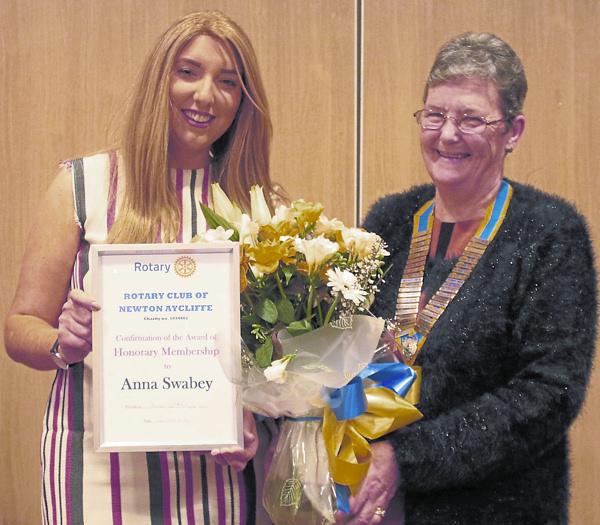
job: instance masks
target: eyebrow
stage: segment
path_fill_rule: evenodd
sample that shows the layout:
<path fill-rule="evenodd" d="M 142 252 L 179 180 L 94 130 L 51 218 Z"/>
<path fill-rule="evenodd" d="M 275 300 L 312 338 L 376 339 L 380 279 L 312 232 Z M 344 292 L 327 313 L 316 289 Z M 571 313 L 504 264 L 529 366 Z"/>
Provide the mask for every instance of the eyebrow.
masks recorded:
<path fill-rule="evenodd" d="M 197 67 L 202 68 L 203 64 L 193 59 L 183 57 L 176 60 L 176 64 L 178 62 L 183 62 L 188 63 Z M 221 73 L 237 75 L 237 73 L 235 69 L 229 69 L 223 68 L 222 70 L 221 68 Z"/>
<path fill-rule="evenodd" d="M 461 111 L 463 115 L 471 115 L 475 116 L 477 115 L 481 115 L 485 113 L 483 110 L 470 106 L 465 106 Z M 449 109 L 433 104 L 429 105 L 426 105 L 424 109 L 440 112 L 447 113 Z"/>

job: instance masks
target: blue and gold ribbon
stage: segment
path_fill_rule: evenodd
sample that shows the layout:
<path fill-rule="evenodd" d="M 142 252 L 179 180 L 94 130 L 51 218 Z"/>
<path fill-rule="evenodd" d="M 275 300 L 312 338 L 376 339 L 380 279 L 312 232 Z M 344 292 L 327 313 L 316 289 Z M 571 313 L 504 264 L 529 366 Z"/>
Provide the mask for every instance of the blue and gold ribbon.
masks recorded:
<path fill-rule="evenodd" d="M 403 397 L 407 395 L 417 380 L 417 372 L 403 363 L 385 363 L 369 365 L 347 385 L 341 388 L 327 393 L 324 397 L 328 403 L 324 411 L 323 424 L 323 435 L 329 462 L 330 473 L 336 485 L 337 504 L 339 509 L 345 512 L 349 510 L 348 502 L 349 492 L 355 492 L 366 475 L 371 462 L 371 447 L 368 440 L 376 439 L 420 419 L 422 415 L 418 409 Z"/>

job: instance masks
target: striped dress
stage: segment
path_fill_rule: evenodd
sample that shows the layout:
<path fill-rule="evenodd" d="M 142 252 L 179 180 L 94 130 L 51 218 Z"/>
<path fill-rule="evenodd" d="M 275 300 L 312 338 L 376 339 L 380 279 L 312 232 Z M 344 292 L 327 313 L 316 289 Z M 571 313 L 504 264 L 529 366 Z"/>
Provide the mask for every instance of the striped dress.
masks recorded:
<path fill-rule="evenodd" d="M 58 370 L 51 390 L 44 421 L 41 445 L 42 503 L 43 523 L 47 525 L 204 525 L 255 524 L 255 483 L 252 463 L 241 473 L 216 464 L 210 456 L 200 452 L 96 453 L 93 447 L 92 410 L 92 361 L 90 357 L 64 371 Z M 123 193 L 124 178 L 119 176 L 119 159 L 115 153 L 105 153 L 65 163 L 72 171 L 76 215 L 82 234 L 80 247 L 74 264 L 71 287 L 86 289 L 88 282 L 88 251 L 91 244 L 104 242 Z M 208 203 L 209 168 L 196 170 L 173 170 L 172 174 L 183 219 L 177 242 L 188 242 L 197 232 L 205 229 L 205 223 L 197 201 Z"/>

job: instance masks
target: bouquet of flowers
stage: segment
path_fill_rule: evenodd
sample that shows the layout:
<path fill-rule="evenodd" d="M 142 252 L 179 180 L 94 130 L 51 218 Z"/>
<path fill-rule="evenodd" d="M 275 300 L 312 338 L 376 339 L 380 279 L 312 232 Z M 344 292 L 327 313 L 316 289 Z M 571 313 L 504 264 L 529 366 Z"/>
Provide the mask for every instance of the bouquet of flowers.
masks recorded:
<path fill-rule="evenodd" d="M 264 505 L 276 525 L 333 523 L 335 510 L 345 508 L 348 491 L 358 488 L 368 469 L 370 454 L 368 439 L 373 439 L 422 417 L 417 409 L 402 398 L 414 380 L 414 371 L 400 362 L 371 366 L 385 322 L 368 314 L 367 310 L 383 274 L 384 257 L 388 254 L 384 243 L 377 235 L 358 228 L 347 228 L 340 220 L 325 218 L 321 204 L 297 200 L 289 206 L 279 206 L 272 216 L 260 186 L 251 189 L 251 214 L 246 214 L 228 198 L 218 184 L 212 184 L 213 209 L 203 206 L 202 210 L 210 228 L 198 239 L 208 241 L 231 240 L 240 242 L 241 323 L 243 344 L 243 398 L 245 406 L 254 412 L 271 417 L 285 416 L 264 488 Z"/>

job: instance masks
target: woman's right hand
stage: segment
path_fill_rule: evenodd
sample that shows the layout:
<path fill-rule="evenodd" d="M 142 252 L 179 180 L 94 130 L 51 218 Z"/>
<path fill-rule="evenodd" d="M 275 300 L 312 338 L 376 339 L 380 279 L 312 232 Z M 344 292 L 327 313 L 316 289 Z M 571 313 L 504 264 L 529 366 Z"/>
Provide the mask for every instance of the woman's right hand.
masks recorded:
<path fill-rule="evenodd" d="M 93 297 L 81 290 L 74 289 L 69 292 L 67 300 L 64 304 L 58 320 L 58 340 L 61 353 L 67 363 L 74 363 L 82 361 L 89 353 L 92 348 L 92 312 L 100 310 L 100 306 Z"/>

